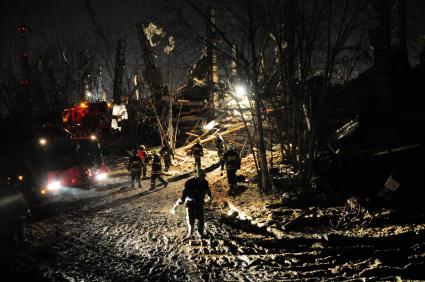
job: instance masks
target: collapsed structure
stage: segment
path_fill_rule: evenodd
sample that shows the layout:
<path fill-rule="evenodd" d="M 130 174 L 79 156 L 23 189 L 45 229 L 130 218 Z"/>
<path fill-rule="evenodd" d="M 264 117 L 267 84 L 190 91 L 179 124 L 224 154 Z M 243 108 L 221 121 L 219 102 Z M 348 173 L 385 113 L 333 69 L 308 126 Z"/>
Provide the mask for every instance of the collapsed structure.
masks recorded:
<path fill-rule="evenodd" d="M 142 74 L 134 73 L 133 88 L 127 96 L 122 93 L 122 79 L 125 69 L 125 41 L 120 39 L 117 46 L 114 85 L 114 104 L 112 114 L 112 128 L 121 130 L 127 141 L 126 147 L 131 147 L 141 142 L 145 143 L 154 140 L 159 140 L 162 144 L 166 138 L 179 147 L 192 144 L 195 139 L 207 137 L 212 134 L 220 132 L 229 136 L 228 140 L 241 150 L 248 149 L 248 135 L 252 134 L 252 118 L 250 108 L 249 93 L 245 85 L 230 85 L 219 81 L 219 74 L 217 49 L 218 36 L 215 29 L 215 10 L 208 8 L 208 13 L 206 45 L 202 53 L 191 69 L 185 84 L 171 93 L 164 82 L 160 67 L 156 65 L 151 44 L 152 33 L 162 34 L 153 24 L 138 24 L 137 29 L 143 64 Z M 234 59 L 232 72 L 236 77 L 236 64 Z M 144 135 L 141 140 L 140 132 L 150 132 L 148 136 Z M 207 142 L 215 138 L 200 141 Z"/>

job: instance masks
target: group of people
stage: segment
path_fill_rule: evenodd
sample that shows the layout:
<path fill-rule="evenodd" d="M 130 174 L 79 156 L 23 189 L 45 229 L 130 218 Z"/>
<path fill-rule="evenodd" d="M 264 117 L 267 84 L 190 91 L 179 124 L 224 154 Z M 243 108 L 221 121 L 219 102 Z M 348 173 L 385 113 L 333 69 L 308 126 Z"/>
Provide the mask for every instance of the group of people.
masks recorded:
<path fill-rule="evenodd" d="M 198 226 L 198 232 L 203 239 L 204 237 L 204 208 L 205 198 L 212 202 L 212 196 L 208 181 L 205 179 L 206 174 L 202 167 L 202 158 L 204 155 L 203 147 L 199 138 L 192 148 L 191 154 L 194 158 L 195 172 L 195 176 L 186 182 L 181 196 L 170 211 L 174 214 L 178 206 L 186 204 L 186 217 L 188 228 L 187 238 L 191 238 L 193 235 L 195 221 Z M 236 172 L 240 167 L 240 158 L 239 154 L 234 148 L 232 144 L 225 146 L 225 142 L 221 135 L 217 135 L 215 145 L 220 161 L 221 170 L 226 169 L 229 188 L 229 193 L 236 188 L 238 180 Z M 151 173 L 151 190 L 155 189 L 156 180 L 158 180 L 166 187 L 169 182 L 162 178 L 162 166 L 161 157 L 164 159 L 165 171 L 168 171 L 171 165 L 171 161 L 174 156 L 172 147 L 167 140 L 159 151 L 154 151 L 153 155 Z M 141 176 L 146 177 L 147 173 L 148 155 L 145 148 L 142 144 L 138 150 L 134 150 L 132 155 L 129 160 L 128 166 L 131 176 L 131 185 L 134 189 L 135 181 L 141 189 Z"/>
<path fill-rule="evenodd" d="M 162 178 L 162 165 L 161 156 L 164 158 L 165 171 L 168 171 L 171 165 L 171 161 L 174 156 L 172 148 L 169 142 L 167 140 L 162 147 L 160 151 L 156 150 L 153 151 L 153 154 L 151 170 L 151 185 L 150 190 L 154 190 L 156 187 L 156 182 L 158 179 L 165 188 L 168 184 L 168 181 Z M 147 167 L 149 162 L 149 158 L 148 154 L 144 145 L 140 145 L 139 149 L 134 149 L 130 158 L 127 165 L 127 169 L 129 170 L 131 178 L 131 187 L 135 189 L 135 183 L 137 180 L 138 188 L 142 188 L 141 177 L 145 178 L 147 175 Z"/>
<path fill-rule="evenodd" d="M 236 173 L 240 167 L 241 161 L 239 153 L 234 148 L 232 143 L 228 144 L 227 148 L 224 140 L 219 133 L 216 138 L 215 144 L 220 162 L 220 166 L 222 171 L 226 169 L 227 176 L 229 187 L 229 191 L 233 191 L 236 187 L 238 181 Z M 201 162 L 201 157 L 203 157 L 203 148 L 198 139 L 197 142 L 192 149 L 192 154 L 195 160 L 195 171 L 202 169 Z"/>
<path fill-rule="evenodd" d="M 221 170 L 226 169 L 228 182 L 229 186 L 229 191 L 233 191 L 237 184 L 237 178 L 236 171 L 240 168 L 241 160 L 238 152 L 234 149 L 233 144 L 229 144 L 226 150 L 225 141 L 219 133 L 216 138 L 215 146 L 220 160 L 220 164 Z M 198 139 L 194 146 L 192 147 L 191 154 L 194 158 L 195 167 L 195 171 L 202 169 L 201 159 L 204 155 L 203 151 L 203 147 Z"/>

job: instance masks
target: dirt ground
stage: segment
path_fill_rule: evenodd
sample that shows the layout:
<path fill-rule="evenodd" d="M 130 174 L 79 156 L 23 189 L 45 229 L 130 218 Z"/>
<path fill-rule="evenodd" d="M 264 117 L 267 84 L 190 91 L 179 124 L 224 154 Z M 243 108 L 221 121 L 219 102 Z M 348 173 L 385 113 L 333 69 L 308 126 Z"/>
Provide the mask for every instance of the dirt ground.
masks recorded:
<path fill-rule="evenodd" d="M 114 172 L 106 185 L 69 196 L 61 202 L 50 203 L 48 212 L 42 209 L 32 218 L 27 230 L 30 246 L 22 249 L 2 252 L 2 264 L 18 272 L 29 274 L 47 281 L 291 281 L 295 280 L 358 281 L 391 281 L 411 279 L 425 279 L 425 223 L 423 216 L 400 216 L 396 210 L 382 208 L 371 211 L 358 207 L 346 207 L 320 208 L 316 207 L 290 208 L 282 205 L 278 198 L 259 196 L 254 185 L 247 185 L 245 193 L 237 197 L 227 197 L 226 178 L 215 164 L 216 158 L 212 156 L 210 161 L 205 163 L 215 200 L 206 207 L 206 230 L 208 239 L 202 241 L 197 238 L 185 242 L 186 228 L 184 216 L 171 215 L 170 210 L 179 195 L 185 182 L 192 174 L 192 159 L 173 167 L 165 176 L 171 183 L 164 189 L 161 185 L 154 191 L 147 191 L 151 180 L 143 179 L 143 188 L 129 189 L 129 179 L 123 168 L 123 158 L 107 159 Z"/>

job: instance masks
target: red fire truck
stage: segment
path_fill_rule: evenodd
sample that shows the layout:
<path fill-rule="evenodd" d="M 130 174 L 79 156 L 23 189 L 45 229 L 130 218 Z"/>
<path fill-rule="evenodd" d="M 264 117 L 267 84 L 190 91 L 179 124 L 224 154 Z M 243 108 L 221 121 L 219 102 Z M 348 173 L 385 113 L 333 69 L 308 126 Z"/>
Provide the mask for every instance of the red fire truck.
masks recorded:
<path fill-rule="evenodd" d="M 102 102 L 91 103 L 87 102 L 81 102 L 80 104 L 74 107 L 69 108 L 65 109 L 62 113 L 62 125 L 71 132 L 75 135 L 85 135 L 93 133 L 100 136 L 109 130 L 111 125 L 112 109 L 112 103 Z"/>
<path fill-rule="evenodd" d="M 96 135 L 80 137 L 76 137 L 67 130 L 63 128 L 55 126 L 46 126 L 36 132 L 25 146 L 25 166 L 27 183 L 30 196 L 37 200 L 50 196 L 76 192 L 75 188 L 84 189 L 89 189 L 105 182 L 108 176 L 109 170 L 105 163 L 102 155 L 101 146 Z"/>
<path fill-rule="evenodd" d="M 1 180 L 13 181 L 19 184 L 21 191 L 30 202 L 36 205 L 41 201 L 49 199 L 49 196 L 73 194 L 81 189 L 90 189 L 107 181 L 109 170 L 104 161 L 100 143 L 97 137 L 93 135 L 82 137 L 75 137 L 67 130 L 59 126 L 49 125 L 38 127 L 31 125 L 29 130 L 15 126 L 8 139 L 2 141 L 1 152 L 3 157 L 0 163 L 2 169 Z"/>

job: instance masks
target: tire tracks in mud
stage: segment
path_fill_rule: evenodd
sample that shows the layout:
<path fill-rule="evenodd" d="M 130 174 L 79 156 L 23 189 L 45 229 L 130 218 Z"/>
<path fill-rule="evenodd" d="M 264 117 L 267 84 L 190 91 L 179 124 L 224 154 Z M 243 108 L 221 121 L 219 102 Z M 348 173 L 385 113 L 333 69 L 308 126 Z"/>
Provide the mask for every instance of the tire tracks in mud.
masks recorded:
<path fill-rule="evenodd" d="M 177 197 L 184 179 L 193 173 L 187 173 L 186 177 L 179 176 L 165 189 L 158 189 L 152 192 L 145 192 L 150 180 L 143 180 L 144 190 L 122 190 L 122 186 L 103 189 L 97 193 L 70 203 L 61 213 L 34 223 L 30 226 L 31 235 L 40 249 L 49 250 L 43 261 L 43 275 L 53 281 L 143 281 L 148 280 L 187 281 L 260 281 L 319 280 L 342 281 L 363 279 L 368 280 L 386 280 L 399 276 L 405 278 L 408 271 L 412 275 L 406 278 L 419 279 L 423 266 L 425 250 L 423 232 L 406 234 L 400 237 L 388 238 L 351 238 L 347 236 L 313 237 L 295 233 L 279 239 L 265 229 L 251 224 L 251 220 L 242 220 L 236 215 L 227 215 L 226 211 L 215 208 L 207 208 L 206 223 L 207 240 L 196 240 L 182 241 L 186 231 L 184 219 L 166 214 L 167 206 L 171 207 Z"/>

